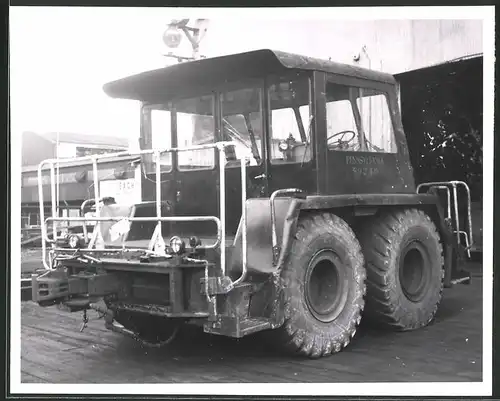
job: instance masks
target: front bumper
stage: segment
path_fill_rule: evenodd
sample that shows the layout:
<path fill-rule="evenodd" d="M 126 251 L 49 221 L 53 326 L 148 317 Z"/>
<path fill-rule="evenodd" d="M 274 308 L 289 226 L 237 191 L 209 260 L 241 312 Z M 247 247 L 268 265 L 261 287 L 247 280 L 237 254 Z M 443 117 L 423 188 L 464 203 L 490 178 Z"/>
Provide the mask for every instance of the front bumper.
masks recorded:
<path fill-rule="evenodd" d="M 201 317 L 209 315 L 209 304 L 206 294 L 204 280 L 206 276 L 214 277 L 218 275 L 216 264 L 187 262 L 178 256 L 167 260 L 149 262 L 119 258 L 101 258 L 98 263 L 84 263 L 76 258 L 66 260 L 54 269 L 32 278 L 32 299 L 43 306 L 58 304 L 65 304 L 73 311 L 88 308 L 89 303 L 101 298 L 111 307 L 123 309 L 133 309 L 138 312 L 150 314 L 160 314 L 167 317 Z"/>
<path fill-rule="evenodd" d="M 276 327 L 283 322 L 272 314 L 268 316 L 266 305 L 272 304 L 277 292 L 274 281 L 268 279 L 259 283 L 241 283 L 234 285 L 230 277 L 222 275 L 217 263 L 200 263 L 190 258 L 173 257 L 167 260 L 149 262 L 116 258 L 112 259 L 101 258 L 98 263 L 84 263 L 77 258 L 64 260 L 58 267 L 32 279 L 33 300 L 44 306 L 58 304 L 69 312 L 84 311 L 103 300 L 111 320 L 105 325 L 109 329 L 130 336 L 138 336 L 123 321 L 125 315 L 134 318 L 138 315 L 173 319 L 176 323 L 189 322 L 203 325 L 205 332 L 234 337 L 241 337 L 264 329 Z M 250 301 L 255 293 L 259 293 L 253 317 L 250 311 Z M 113 316 L 121 316 L 116 323 Z"/>

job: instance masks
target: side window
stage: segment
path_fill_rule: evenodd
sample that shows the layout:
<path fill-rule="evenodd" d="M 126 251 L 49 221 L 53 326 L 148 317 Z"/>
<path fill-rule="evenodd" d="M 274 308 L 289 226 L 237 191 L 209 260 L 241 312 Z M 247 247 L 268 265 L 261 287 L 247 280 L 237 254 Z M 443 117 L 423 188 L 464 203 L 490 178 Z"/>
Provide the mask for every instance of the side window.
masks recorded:
<path fill-rule="evenodd" d="M 365 130 L 368 147 L 374 151 L 388 153 L 396 153 L 397 149 L 395 144 L 393 127 L 388 102 L 387 95 L 383 93 L 371 91 L 367 93 L 360 89 L 360 96 L 357 100 L 357 105 L 360 111 L 362 118 L 362 124 Z"/>
<path fill-rule="evenodd" d="M 155 149 L 165 149 L 171 147 L 171 113 L 169 110 L 153 109 L 151 112 L 152 147 Z M 160 163 L 162 171 L 170 171 L 172 166 L 172 154 L 169 152 L 165 152 L 160 154 Z M 154 158 L 152 163 L 155 163 Z"/>
<path fill-rule="evenodd" d="M 271 139 L 270 158 L 272 164 L 289 163 L 301 163 L 310 161 L 312 153 L 311 138 L 311 133 L 312 121 L 310 108 L 309 85 L 309 79 L 306 77 L 299 77 L 286 80 L 270 85 L 269 94 L 271 109 Z"/>
<path fill-rule="evenodd" d="M 215 138 L 214 133 L 214 119 L 213 115 L 214 95 L 207 95 L 178 101 L 175 105 L 177 112 L 177 141 L 179 147 L 187 147 L 214 143 Z M 212 169 L 215 165 L 215 151 L 212 149 L 198 149 L 178 152 L 178 170 L 183 171 L 206 169 Z"/>
<path fill-rule="evenodd" d="M 141 149 L 154 149 L 161 150 L 171 147 L 171 112 L 168 105 L 160 105 L 145 106 L 142 111 L 143 129 L 141 132 Z M 150 174 L 156 172 L 156 159 L 153 154 L 145 154 L 142 156 L 144 172 Z M 172 168 L 172 157 L 170 152 L 165 152 L 160 154 L 160 167 L 162 172 L 169 172 Z"/>
<path fill-rule="evenodd" d="M 378 91 L 329 83 L 327 83 L 326 94 L 327 136 L 327 146 L 329 150 L 336 151 L 395 153 L 397 151 L 387 97 L 385 93 Z"/>

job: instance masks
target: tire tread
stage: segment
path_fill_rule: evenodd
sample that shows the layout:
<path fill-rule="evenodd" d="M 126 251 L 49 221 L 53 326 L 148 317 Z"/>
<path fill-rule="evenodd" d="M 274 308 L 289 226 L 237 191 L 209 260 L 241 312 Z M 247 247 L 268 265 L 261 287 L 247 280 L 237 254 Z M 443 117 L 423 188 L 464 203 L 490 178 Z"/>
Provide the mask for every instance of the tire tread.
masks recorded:
<path fill-rule="evenodd" d="M 376 314 L 377 322 L 401 331 L 415 329 L 426 325 L 434 318 L 442 297 L 444 273 L 444 269 L 442 268 L 441 280 L 438 301 L 430 315 L 430 317 L 411 326 L 407 326 L 402 318 L 403 312 L 399 305 L 394 305 L 391 294 L 394 290 L 395 283 L 391 276 L 390 256 L 392 251 L 390 245 L 392 245 L 391 236 L 397 234 L 402 226 L 423 221 L 432 225 L 431 235 L 439 242 L 440 250 L 440 265 L 444 266 L 443 250 L 437 230 L 429 216 L 419 209 L 404 209 L 404 210 L 392 211 L 378 217 L 362 231 L 360 237 L 366 262 L 367 278 L 366 283 L 368 288 L 366 304 L 367 316 L 371 321 Z M 389 245 L 387 254 L 379 250 L 373 238 L 379 238 Z"/>
<path fill-rule="evenodd" d="M 280 343 L 290 352 L 312 358 L 318 358 L 341 351 L 347 345 L 356 332 L 357 326 L 361 320 L 361 315 L 364 308 L 364 296 L 366 292 L 366 286 L 353 303 L 355 310 L 351 317 L 351 322 L 343 335 L 336 338 L 326 337 L 322 335 L 308 336 L 303 329 L 294 329 L 294 323 L 291 317 L 285 313 L 285 320 L 283 326 L 277 330 L 281 339 Z M 345 236 L 346 232 L 350 236 L 349 240 L 352 246 L 348 251 L 363 258 L 361 246 L 350 226 L 338 216 L 328 213 L 319 213 L 303 217 L 299 221 L 290 252 L 290 257 L 300 255 L 304 246 L 304 239 L 309 237 L 318 231 L 331 233 L 333 237 L 338 234 L 339 228 Z M 286 287 L 293 279 L 293 270 L 285 267 L 282 272 L 282 277 Z M 361 274 L 356 275 L 357 284 L 363 284 L 366 274 L 363 267 Z M 285 297 L 284 311 L 289 311 L 292 306 L 289 299 Z"/>

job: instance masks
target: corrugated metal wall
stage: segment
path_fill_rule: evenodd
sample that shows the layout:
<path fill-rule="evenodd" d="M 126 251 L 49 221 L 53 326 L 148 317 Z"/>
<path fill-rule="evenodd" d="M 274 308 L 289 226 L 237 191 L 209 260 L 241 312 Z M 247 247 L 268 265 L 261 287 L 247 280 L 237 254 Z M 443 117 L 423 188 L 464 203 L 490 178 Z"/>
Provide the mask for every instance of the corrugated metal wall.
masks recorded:
<path fill-rule="evenodd" d="M 363 66 L 395 74 L 451 60 L 456 58 L 483 52 L 482 20 L 396 20 L 350 21 L 321 20 L 315 21 L 272 21 L 266 20 L 264 24 L 233 19 L 215 20 L 210 21 L 210 26 L 202 43 L 201 53 L 207 57 L 265 48 L 298 53 L 314 57 L 324 58 L 346 63 L 353 63 L 353 56 L 361 52 L 362 47 L 366 46 L 368 57 L 362 53 L 359 63 Z"/>

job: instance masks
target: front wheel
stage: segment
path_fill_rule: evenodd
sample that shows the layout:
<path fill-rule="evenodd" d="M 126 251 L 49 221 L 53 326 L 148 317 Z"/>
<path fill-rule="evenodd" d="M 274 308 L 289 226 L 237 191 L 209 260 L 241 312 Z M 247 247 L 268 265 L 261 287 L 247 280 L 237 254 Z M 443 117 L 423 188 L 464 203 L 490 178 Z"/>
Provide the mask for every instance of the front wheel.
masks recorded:
<path fill-rule="evenodd" d="M 365 279 L 364 261 L 360 245 L 353 232 L 346 222 L 336 215 L 325 213 L 300 218 L 287 261 L 281 273 L 284 289 L 285 322 L 278 330 L 278 337 L 285 348 L 301 355 L 316 358 L 337 352 L 347 346 L 354 335 L 361 320 L 361 313 L 364 307 Z"/>

